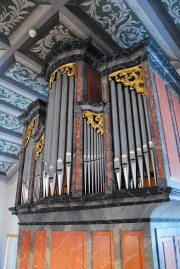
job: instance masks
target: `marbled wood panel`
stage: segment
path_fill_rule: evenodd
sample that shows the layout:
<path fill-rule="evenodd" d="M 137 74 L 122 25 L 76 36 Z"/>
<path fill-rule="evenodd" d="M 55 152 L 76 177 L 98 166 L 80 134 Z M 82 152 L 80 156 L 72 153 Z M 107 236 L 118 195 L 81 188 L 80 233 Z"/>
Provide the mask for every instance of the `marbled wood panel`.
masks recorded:
<path fill-rule="evenodd" d="M 46 244 L 47 232 L 45 231 L 35 231 L 34 236 L 34 243 L 33 260 L 33 264 L 32 268 L 35 269 L 45 269 L 46 253 Z"/>
<path fill-rule="evenodd" d="M 77 103 L 81 101 L 82 99 L 82 87 L 83 83 L 82 78 L 82 65 L 78 64 L 77 69 L 77 80 L 76 95 L 76 101 Z"/>
<path fill-rule="evenodd" d="M 19 269 L 28 269 L 29 267 L 29 263 L 30 249 L 30 245 L 31 231 L 29 230 L 23 230 L 21 233 L 21 239 L 20 256 L 20 260 Z"/>
<path fill-rule="evenodd" d="M 173 127 L 172 118 L 169 105 L 168 98 L 166 90 L 166 86 L 164 84 L 159 78 L 158 76 L 154 74 L 154 76 L 156 87 L 157 94 L 161 117 L 162 123 L 165 142 L 167 153 L 168 160 L 171 179 L 171 180 L 176 182 L 180 182 L 180 165 L 178 152 L 176 142 L 175 135 Z"/>
<path fill-rule="evenodd" d="M 107 224 L 85 225 L 55 225 L 31 226 L 30 228 L 32 232 L 39 230 L 47 230 L 47 240 L 46 263 L 46 268 L 51 269 L 50 264 L 51 254 L 50 254 L 52 242 L 52 235 L 55 231 L 54 239 L 58 241 L 57 235 L 61 234 L 62 231 L 70 232 L 70 234 L 75 234 L 76 231 L 78 234 L 85 233 L 86 237 L 86 244 L 83 245 L 84 250 L 86 253 L 86 262 L 87 260 L 86 266 L 82 269 L 92 269 L 92 232 L 100 232 L 104 233 L 107 232 L 111 232 L 114 239 L 113 245 L 114 251 L 114 269 L 118 269 L 122 268 L 122 262 L 121 251 L 122 253 L 121 244 L 122 239 L 121 232 L 126 231 L 143 231 L 143 238 L 145 258 L 145 269 L 153 269 L 153 263 L 151 242 L 150 229 L 149 224 L 145 223 L 140 223 L 133 223 L 127 224 L 128 223 L 120 224 Z M 66 248 L 64 243 L 60 247 L 60 241 L 59 243 L 60 249 L 56 249 L 57 253 Z M 20 231 L 26 228 L 26 226 L 20 226 Z M 62 269 L 59 266 L 58 269 Z M 69 269 L 67 266 L 65 269 Z M 130 269 L 136 269 L 135 267 Z M 71 267 L 74 269 L 75 267 Z M 78 237 L 81 238 L 83 237 Z"/>
<path fill-rule="evenodd" d="M 122 252 L 122 257 L 123 269 L 129 269 L 134 268 L 141 269 L 145 269 L 144 251 L 143 242 L 143 233 L 140 231 L 123 231 L 121 234 L 122 246 L 121 244 Z"/>
<path fill-rule="evenodd" d="M 162 245 L 161 245 L 163 253 L 163 258 L 165 258 L 161 260 L 163 264 L 160 265 L 163 266 L 168 269 L 177 269 L 176 260 L 175 249 L 174 242 L 174 238 L 170 236 L 171 237 L 163 237 L 162 240 Z"/>
<path fill-rule="evenodd" d="M 102 101 L 106 103 L 108 102 L 109 98 L 107 90 L 107 82 L 108 84 L 107 80 L 107 76 L 106 76 L 104 77 L 103 77 L 101 81 L 102 87 Z"/>
<path fill-rule="evenodd" d="M 98 103 L 102 102 L 102 96 L 101 83 L 101 79 L 89 69 L 86 70 L 87 86 L 87 100 L 88 104 L 91 104 Z"/>
<path fill-rule="evenodd" d="M 93 269 L 114 269 L 114 242 L 113 238 L 114 236 L 113 232 L 105 232 L 99 231 L 97 232 L 93 232 L 92 235 L 92 255 Z"/>
<path fill-rule="evenodd" d="M 175 115 L 175 119 L 178 132 L 179 139 L 180 141 L 180 100 L 178 100 L 178 98 L 171 92 L 170 94 L 172 102 L 174 114 Z"/>
<path fill-rule="evenodd" d="M 54 231 L 51 233 L 51 237 L 50 258 L 50 269 L 71 269 L 69 268 L 78 269 L 85 269 L 86 267 L 86 236 L 85 232 L 67 232 Z"/>
<path fill-rule="evenodd" d="M 150 106 L 151 116 L 154 133 L 155 145 L 156 154 L 157 154 L 158 163 L 156 163 L 156 167 L 157 165 L 159 169 L 159 177 L 160 179 L 164 179 L 165 175 L 164 176 L 163 162 L 161 148 L 159 135 L 158 131 L 157 120 L 154 103 L 153 96 L 153 94 L 150 81 L 148 68 L 146 66 L 144 69 L 146 82 L 147 84 L 148 95 L 148 99 Z"/>

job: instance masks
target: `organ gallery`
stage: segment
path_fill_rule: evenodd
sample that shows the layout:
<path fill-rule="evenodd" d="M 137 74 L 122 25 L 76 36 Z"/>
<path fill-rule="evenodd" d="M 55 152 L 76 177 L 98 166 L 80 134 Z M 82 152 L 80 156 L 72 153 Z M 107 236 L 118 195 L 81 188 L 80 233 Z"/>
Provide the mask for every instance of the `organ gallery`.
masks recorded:
<path fill-rule="evenodd" d="M 38 268 L 64 269 L 77 268 L 109 269 L 116 268 L 152 268 L 151 231 L 154 235 L 157 225 L 150 227 L 150 215 L 156 207 L 169 200 L 170 189 L 167 184 L 165 166 L 161 144 L 161 127 L 158 121 L 163 112 L 162 100 L 158 99 L 158 83 L 176 96 L 177 85 L 176 76 L 173 69 L 159 48 L 154 42 L 146 40 L 132 48 L 110 55 L 104 55 L 88 40 L 54 47 L 45 60 L 42 75 L 48 82 L 48 103 L 38 99 L 30 105 L 28 109 L 21 117 L 24 122 L 23 142 L 15 206 L 10 210 L 19 217 L 20 232 L 18 246 L 17 268 L 36 268 L 40 264 Z M 176 177 L 177 169 L 172 168 L 171 172 Z M 169 166 L 173 166 L 173 160 L 169 157 Z"/>

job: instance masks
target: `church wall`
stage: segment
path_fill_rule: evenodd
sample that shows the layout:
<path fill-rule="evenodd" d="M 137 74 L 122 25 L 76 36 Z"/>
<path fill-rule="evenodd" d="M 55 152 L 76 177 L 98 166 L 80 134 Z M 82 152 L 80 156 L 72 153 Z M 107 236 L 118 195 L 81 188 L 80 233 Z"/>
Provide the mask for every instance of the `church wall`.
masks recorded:
<path fill-rule="evenodd" d="M 6 235 L 9 234 L 17 235 L 19 229 L 18 224 L 18 220 L 17 216 L 11 214 L 11 212 L 7 209 L 14 204 L 15 194 L 16 194 L 17 178 L 18 174 L 15 174 L 13 178 L 8 183 L 2 182 L 0 182 L 0 268 L 3 268 L 6 248 L 6 243 L 7 239 Z M 11 253 L 7 253 L 7 258 L 6 269 L 11 269 L 15 268 L 16 253 L 17 249 L 16 247 L 17 245 L 17 238 L 10 238 L 9 241 L 9 249 Z"/>

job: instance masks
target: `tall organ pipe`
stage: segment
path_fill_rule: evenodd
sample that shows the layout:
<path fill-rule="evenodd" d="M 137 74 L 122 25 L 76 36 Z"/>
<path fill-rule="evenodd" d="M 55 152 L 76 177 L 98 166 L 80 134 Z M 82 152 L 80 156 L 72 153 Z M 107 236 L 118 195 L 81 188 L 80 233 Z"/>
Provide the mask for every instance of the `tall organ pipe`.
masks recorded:
<path fill-rule="evenodd" d="M 66 166 L 67 184 L 67 193 L 69 196 L 70 190 L 70 181 L 72 162 L 72 140 L 73 122 L 73 105 L 74 87 L 74 78 L 72 75 L 69 79 L 69 92 L 68 109 L 67 127 L 67 135 L 66 152 Z"/>
<path fill-rule="evenodd" d="M 131 91 L 132 102 L 133 114 L 134 121 L 135 133 L 136 147 L 138 163 L 139 167 L 141 183 L 141 187 L 145 186 L 144 185 L 143 178 L 143 165 L 142 148 L 140 132 L 140 128 L 138 112 L 136 96 L 136 92 L 135 91 Z"/>
<path fill-rule="evenodd" d="M 143 148 L 143 152 L 145 161 L 146 169 L 148 177 L 148 183 L 150 187 L 150 174 L 149 161 L 149 157 L 147 141 L 146 124 L 145 119 L 143 106 L 143 102 L 141 94 L 139 94 L 137 95 L 138 101 L 139 112 L 140 118 L 141 132 L 142 136 Z"/>
<path fill-rule="evenodd" d="M 89 138 L 91 142 L 90 141 L 91 145 L 91 175 L 92 193 L 94 193 L 94 176 L 96 176 L 94 173 L 94 140 L 93 131 L 94 131 L 92 127 L 90 128 L 91 130 L 91 138 Z"/>
<path fill-rule="evenodd" d="M 88 169 L 87 165 L 88 167 L 87 160 L 87 128 L 86 119 L 83 119 L 83 123 L 84 127 L 83 130 L 84 128 L 84 183 L 85 195 L 87 192 L 87 167 Z"/>
<path fill-rule="evenodd" d="M 55 102 L 53 106 L 54 108 L 54 115 L 52 120 L 53 122 L 52 131 L 51 129 L 52 134 L 51 151 L 51 157 L 49 169 L 49 179 L 50 183 L 51 195 L 55 194 L 54 193 L 55 186 L 56 180 L 56 169 L 57 157 L 58 143 L 59 125 L 59 118 L 61 99 L 61 74 L 59 71 L 57 74 L 55 92 Z"/>
<path fill-rule="evenodd" d="M 121 152 L 122 164 L 125 180 L 126 187 L 128 187 L 129 175 L 129 171 L 128 154 L 128 150 L 127 137 L 126 126 L 125 111 L 124 104 L 123 91 L 123 87 L 119 82 L 117 85 L 118 107 L 119 117 L 120 134 L 121 146 Z"/>
<path fill-rule="evenodd" d="M 46 133 L 45 142 L 44 159 L 44 164 L 43 181 L 43 196 L 46 197 L 48 196 L 49 186 L 49 176 L 48 172 L 49 164 L 49 158 L 51 143 L 51 133 L 52 127 L 53 109 L 53 105 L 54 101 L 53 96 L 54 98 L 53 92 L 55 88 L 55 82 L 53 82 L 52 85 L 52 87 L 49 93 L 49 97 L 48 110 L 47 116 Z"/>
<path fill-rule="evenodd" d="M 133 123 L 132 112 L 130 98 L 130 92 L 128 87 L 125 87 L 124 89 L 125 95 L 125 99 L 126 115 L 127 123 L 128 139 L 129 151 L 131 167 L 133 178 L 134 187 L 136 188 L 136 165 L 135 148 L 134 132 Z"/>
<path fill-rule="evenodd" d="M 111 102 L 112 115 L 113 121 L 112 119 L 113 126 L 113 130 L 114 148 L 114 167 L 116 175 L 118 185 L 118 189 L 121 189 L 121 169 L 120 150 L 119 130 L 118 125 L 118 112 L 117 108 L 116 91 L 115 82 L 113 79 L 111 82 L 110 80 L 110 84 Z"/>
<path fill-rule="evenodd" d="M 64 172 L 64 162 L 65 152 L 66 132 L 67 114 L 67 104 L 68 88 L 68 84 L 67 75 L 63 75 L 62 82 L 62 94 L 61 101 L 60 120 L 59 124 L 60 128 L 59 135 L 58 156 L 57 165 L 58 185 L 59 189 L 59 195 L 61 195 L 62 191 L 63 180 Z"/>

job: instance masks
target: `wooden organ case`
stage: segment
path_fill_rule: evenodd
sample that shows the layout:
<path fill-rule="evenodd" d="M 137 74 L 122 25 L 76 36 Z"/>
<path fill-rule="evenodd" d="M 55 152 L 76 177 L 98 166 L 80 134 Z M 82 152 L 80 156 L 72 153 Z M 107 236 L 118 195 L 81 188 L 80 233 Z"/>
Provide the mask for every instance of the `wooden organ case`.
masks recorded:
<path fill-rule="evenodd" d="M 152 95 L 149 82 L 148 67 L 148 54 L 146 42 L 134 48 L 132 55 L 126 51 L 109 56 L 105 56 L 94 47 L 90 40 L 69 44 L 63 48 L 55 47 L 45 60 L 43 74 L 49 82 L 47 106 L 44 102 L 38 100 L 31 104 L 26 113 L 22 115 L 25 124 L 21 159 L 15 207 L 10 210 L 19 217 L 21 227 L 29 227 L 33 235 L 36 226 L 39 231 L 46 229 L 51 235 L 47 234 L 52 241 L 52 245 L 48 245 L 46 255 L 50 255 L 56 245 L 56 240 L 66 237 L 65 229 L 75 231 L 83 243 L 85 239 L 85 232 L 93 233 L 92 240 L 99 236 L 97 231 L 102 228 L 104 232 L 102 236 L 112 244 L 113 240 L 113 229 L 122 229 L 125 222 L 126 229 L 130 230 L 128 223 L 132 223 L 131 230 L 137 230 L 146 231 L 146 223 L 139 228 L 137 221 L 141 222 L 140 212 L 144 212 L 143 222 L 148 222 L 149 216 L 156 204 L 168 199 L 169 191 L 164 180 L 160 179 L 160 171 L 163 165 L 159 160 L 159 155 L 156 136 L 158 132 L 152 118 Z M 129 242 L 138 235 L 137 244 L 142 243 L 142 232 L 131 234 L 124 232 L 124 241 Z M 48 259 L 49 268 L 57 268 L 54 261 Z M 91 248 L 102 250 L 98 243 Z M 82 225 L 82 235 L 77 231 L 81 230 L 78 225 Z M 84 264 L 76 268 L 86 268 Z M 71 233 L 66 236 L 74 237 Z M 19 249 L 22 244 L 19 240 Z M 106 228 L 101 225 L 107 224 Z M 53 225 L 56 225 L 56 232 Z M 139 262 L 144 264 L 144 260 Z"/>

